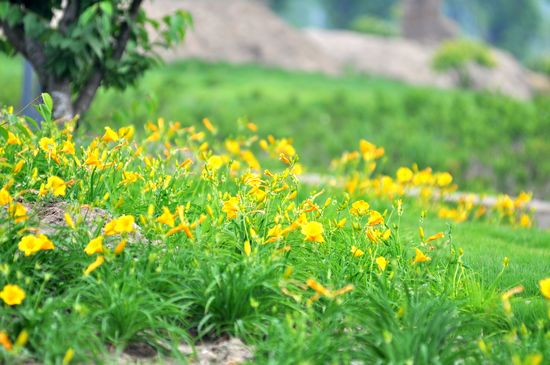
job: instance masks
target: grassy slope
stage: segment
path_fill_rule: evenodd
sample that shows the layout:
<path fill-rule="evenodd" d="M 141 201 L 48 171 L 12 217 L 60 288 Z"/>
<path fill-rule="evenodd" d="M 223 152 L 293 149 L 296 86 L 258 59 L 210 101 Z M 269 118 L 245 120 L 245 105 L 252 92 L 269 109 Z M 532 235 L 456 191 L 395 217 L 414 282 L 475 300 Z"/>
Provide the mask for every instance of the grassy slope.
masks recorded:
<path fill-rule="evenodd" d="M 459 91 L 444 91 L 427 88 L 412 87 L 380 79 L 356 76 L 333 79 L 323 76 L 264 69 L 260 67 L 219 65 L 210 66 L 198 63 L 181 63 L 151 73 L 137 85 L 137 89 L 122 94 L 109 93 L 99 98 L 90 116 L 92 120 L 110 120 L 113 113 L 120 114 L 118 119 L 140 121 L 154 114 L 189 122 L 208 116 L 227 134 L 232 134 L 234 121 L 240 117 L 247 116 L 259 124 L 264 132 L 293 137 L 304 161 L 315 170 L 323 170 L 330 160 L 344 151 L 353 149 L 360 136 L 386 147 L 388 156 L 386 171 L 393 171 L 401 164 L 409 165 L 415 162 L 438 169 L 453 171 L 462 187 L 479 190 L 507 190 L 514 193 L 521 189 L 542 188 L 550 171 L 550 164 L 542 157 L 550 154 L 550 146 L 544 142 L 550 138 L 550 127 L 546 121 L 549 111 L 544 102 L 522 103 L 500 96 Z M 149 95 L 155 95 L 151 102 Z M 156 109 L 147 106 L 156 105 Z"/>
<path fill-rule="evenodd" d="M 261 131 L 281 136 L 293 136 L 304 162 L 313 170 L 324 170 L 330 160 L 344 151 L 353 149 L 360 137 L 386 147 L 388 157 L 385 167 L 386 172 L 395 171 L 396 167 L 413 163 L 453 172 L 461 186 L 472 190 L 517 192 L 523 189 L 537 191 L 540 198 L 549 194 L 546 178 L 550 173 L 550 162 L 544 157 L 550 155 L 550 126 L 547 122 L 550 110 L 544 99 L 524 104 L 502 96 L 460 91 L 443 91 L 431 88 L 420 88 L 380 79 L 353 75 L 336 79 L 314 74 L 292 73 L 253 66 L 208 65 L 196 62 L 186 62 L 154 70 L 136 84 L 136 88 L 123 93 L 113 92 L 102 93 L 93 106 L 89 118 L 95 127 L 113 120 L 125 123 L 129 120 L 139 124 L 154 115 L 189 123 L 208 116 L 220 127 L 223 134 L 232 134 L 236 118 L 248 117 L 261 126 Z M 0 90 L 0 103 L 17 103 L 20 64 L 0 58 L 0 84 L 11 86 Z"/>
<path fill-rule="evenodd" d="M 383 80 L 363 77 L 351 77 L 335 79 L 314 75 L 290 73 L 256 67 L 239 67 L 224 65 L 209 66 L 198 63 L 182 63 L 149 73 L 134 89 L 122 93 L 114 92 L 102 93 L 93 106 L 90 119 L 107 125 L 114 118 L 124 125 L 128 120 L 138 123 L 154 114 L 191 124 L 205 116 L 211 117 L 224 133 L 231 134 L 232 121 L 246 115 L 259 124 L 262 132 L 294 137 L 305 164 L 321 171 L 330 158 L 348 148 L 352 150 L 360 137 L 365 137 L 386 147 L 390 160 L 405 164 L 421 161 L 427 165 L 451 169 L 452 173 L 460 169 L 460 161 L 474 153 L 467 147 L 481 142 L 476 136 L 502 142 L 501 148 L 509 147 L 504 143 L 511 137 L 505 128 L 498 132 L 478 123 L 487 123 L 501 112 L 509 118 L 510 128 L 519 128 L 517 120 L 533 123 L 529 118 L 536 112 L 534 104 L 523 104 L 494 96 L 463 92 L 436 92 L 428 88 L 414 88 Z M 537 281 L 550 271 L 550 234 L 544 232 L 491 226 L 484 223 L 471 222 L 453 226 L 454 239 L 465 251 L 465 259 L 489 283 L 501 269 L 503 257 L 508 256 L 512 262 L 499 281 L 499 288 L 504 289 L 519 284 L 525 285 L 529 294 L 537 294 Z M 20 74 L 19 61 L 1 59 L 0 84 L 11 86 L 0 90 L 0 103 L 17 103 Z M 450 113 L 456 105 L 464 105 L 465 112 L 457 116 L 465 122 L 452 126 L 455 119 Z M 428 217 L 429 226 L 436 230 L 447 230 L 447 222 Z M 416 227 L 414 220 L 407 223 L 411 237 L 417 233 L 410 227 Z M 490 114 L 476 119 L 475 114 L 481 110 Z M 372 120 L 371 115 L 388 115 L 381 120 Z M 399 114 L 407 111 L 413 112 L 411 119 Z M 525 115 L 508 115 L 512 109 Z M 459 137 L 445 136 L 441 134 L 453 132 Z M 488 107 L 498 107 L 494 116 Z M 445 123 L 442 127 L 436 125 L 439 119 Z"/>

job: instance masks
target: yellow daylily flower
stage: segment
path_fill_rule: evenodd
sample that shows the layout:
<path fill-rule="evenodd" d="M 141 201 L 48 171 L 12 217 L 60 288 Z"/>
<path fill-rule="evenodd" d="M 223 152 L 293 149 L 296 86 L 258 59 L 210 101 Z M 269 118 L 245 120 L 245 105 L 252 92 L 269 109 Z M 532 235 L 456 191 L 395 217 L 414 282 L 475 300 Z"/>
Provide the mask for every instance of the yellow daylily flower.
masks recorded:
<path fill-rule="evenodd" d="M 422 251 L 417 248 L 415 250 L 415 254 L 414 263 L 419 263 L 426 262 L 431 260 L 431 258 L 425 255 Z"/>
<path fill-rule="evenodd" d="M 311 221 L 306 223 L 302 227 L 301 233 L 305 236 L 305 240 L 308 241 L 312 241 L 316 242 L 321 243 L 325 242 L 323 235 L 324 229 L 322 224 L 318 222 Z"/>
<path fill-rule="evenodd" d="M 22 303 L 26 296 L 24 290 L 16 285 L 6 284 L 0 293 L 0 297 L 7 305 L 11 306 L 18 305 Z"/>
<path fill-rule="evenodd" d="M 98 236 L 90 241 L 84 250 L 87 255 L 92 255 L 98 253 L 102 253 L 103 251 L 103 240 L 104 240 L 103 236 Z"/>

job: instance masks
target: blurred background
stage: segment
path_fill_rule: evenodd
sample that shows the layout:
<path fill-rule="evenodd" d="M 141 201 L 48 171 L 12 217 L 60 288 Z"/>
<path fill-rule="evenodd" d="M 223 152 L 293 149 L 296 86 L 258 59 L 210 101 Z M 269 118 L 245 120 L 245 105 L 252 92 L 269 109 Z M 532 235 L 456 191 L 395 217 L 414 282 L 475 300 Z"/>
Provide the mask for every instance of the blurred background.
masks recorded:
<path fill-rule="evenodd" d="M 400 166 L 419 165 L 452 172 L 462 189 L 490 193 L 532 190 L 536 197 L 550 199 L 550 35 L 550 0 L 154 0 L 145 5 L 149 13 L 158 18 L 179 8 L 191 11 L 195 24 L 183 44 L 160 55 L 166 62 L 135 82 L 135 86 L 125 91 L 102 91 L 86 117 L 85 130 L 97 132 L 105 125 L 134 123 L 140 125 L 159 116 L 192 125 L 207 116 L 218 126 L 223 136 L 231 136 L 239 122 L 250 120 L 258 124 L 262 133 L 292 138 L 308 171 L 326 172 L 331 161 L 345 151 L 355 149 L 359 139 L 364 138 L 387 149 L 381 172 L 392 173 Z M 23 61 L 0 56 L 0 104 L 21 105 Z"/>

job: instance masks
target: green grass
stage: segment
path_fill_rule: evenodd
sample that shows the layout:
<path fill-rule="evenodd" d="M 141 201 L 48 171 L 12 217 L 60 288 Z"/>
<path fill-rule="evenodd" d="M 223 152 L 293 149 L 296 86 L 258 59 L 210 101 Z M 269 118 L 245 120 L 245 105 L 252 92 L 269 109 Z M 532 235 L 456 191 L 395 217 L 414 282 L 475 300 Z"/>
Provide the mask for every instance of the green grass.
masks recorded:
<path fill-rule="evenodd" d="M 109 123 L 125 124 L 129 121 L 139 125 L 156 116 L 187 123 L 209 117 L 220 129 L 222 135 L 234 134 L 234 122 L 239 118 L 248 118 L 260 126 L 262 135 L 292 136 L 303 160 L 313 171 L 325 171 L 330 161 L 345 151 L 354 149 L 359 138 L 364 138 L 386 148 L 388 157 L 383 166 L 385 172 L 392 173 L 401 165 L 417 164 L 453 172 L 460 186 L 467 190 L 490 192 L 503 191 L 514 194 L 522 190 L 534 190 L 538 197 L 550 197 L 546 177 L 550 175 L 550 163 L 546 157 L 550 154 L 550 128 L 547 122 L 550 112 L 548 100 L 542 98 L 529 102 L 521 102 L 503 96 L 465 91 L 448 91 L 426 87 L 414 87 L 374 77 L 351 75 L 335 78 L 314 74 L 281 71 L 255 66 L 236 66 L 195 62 L 183 62 L 153 70 L 136 83 L 136 88 L 122 92 L 104 92 L 97 98 L 87 119 L 89 130 L 94 131 Z M 0 90 L 0 101 L 5 104 L 18 103 L 21 64 L 2 58 L 0 62 L 0 83 L 11 87 Z"/>

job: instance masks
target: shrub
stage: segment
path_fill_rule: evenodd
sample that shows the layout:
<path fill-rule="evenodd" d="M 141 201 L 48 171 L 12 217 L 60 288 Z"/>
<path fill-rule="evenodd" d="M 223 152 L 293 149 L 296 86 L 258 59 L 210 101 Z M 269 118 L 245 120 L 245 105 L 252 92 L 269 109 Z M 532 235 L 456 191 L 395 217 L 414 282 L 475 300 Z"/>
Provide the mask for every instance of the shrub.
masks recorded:
<path fill-rule="evenodd" d="M 468 40 L 451 40 L 443 43 L 436 52 L 433 59 L 433 68 L 439 72 L 446 72 L 451 71 L 457 73 L 462 87 L 470 87 L 471 81 L 467 68 L 468 65 L 473 63 L 486 68 L 494 68 L 496 65 L 496 61 L 489 48 L 485 45 L 479 42 Z"/>

